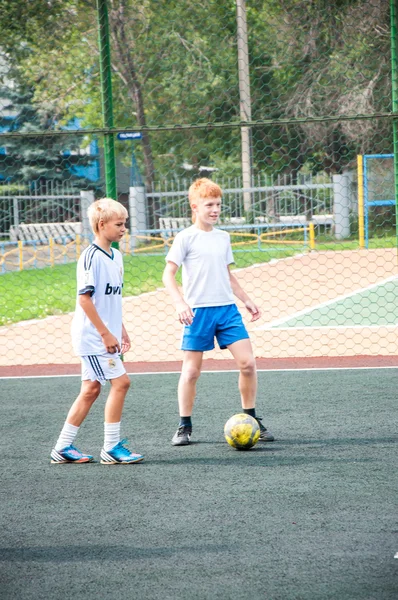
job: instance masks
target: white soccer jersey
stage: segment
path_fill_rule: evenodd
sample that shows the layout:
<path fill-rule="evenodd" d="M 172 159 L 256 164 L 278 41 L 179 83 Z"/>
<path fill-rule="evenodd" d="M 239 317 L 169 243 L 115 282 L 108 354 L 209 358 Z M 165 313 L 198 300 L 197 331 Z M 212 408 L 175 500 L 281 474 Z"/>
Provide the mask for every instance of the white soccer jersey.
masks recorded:
<path fill-rule="evenodd" d="M 228 265 L 234 262 L 229 234 L 219 229 L 213 229 L 209 232 L 199 229 L 194 225 L 178 233 L 175 238 L 166 259 L 182 267 L 182 276 L 184 299 L 191 308 L 223 306 L 235 303 L 229 276 Z"/>
<path fill-rule="evenodd" d="M 72 323 L 72 341 L 75 352 L 80 356 L 104 355 L 115 356 L 107 352 L 99 333 L 88 318 L 79 303 L 79 296 L 89 292 L 96 309 L 104 324 L 121 344 L 122 330 L 122 302 L 123 270 L 123 259 L 119 250 L 111 248 L 111 255 L 95 244 L 91 245 L 85 249 L 79 259 L 77 266 L 77 295 L 75 312 Z"/>

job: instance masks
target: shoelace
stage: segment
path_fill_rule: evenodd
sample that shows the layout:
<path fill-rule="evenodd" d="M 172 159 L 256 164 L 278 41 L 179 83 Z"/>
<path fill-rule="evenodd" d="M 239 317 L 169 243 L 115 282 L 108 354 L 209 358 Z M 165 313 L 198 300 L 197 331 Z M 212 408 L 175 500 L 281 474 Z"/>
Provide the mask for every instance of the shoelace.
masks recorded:
<path fill-rule="evenodd" d="M 118 450 L 120 451 L 127 456 L 130 456 L 131 452 L 123 445 L 126 444 L 128 440 L 126 438 L 119 441 L 119 443 L 117 445 Z"/>
<path fill-rule="evenodd" d="M 180 436 L 184 434 L 186 432 L 188 434 L 192 433 L 191 432 L 190 430 L 187 430 L 186 426 L 180 426 L 178 430 L 178 436 Z"/>

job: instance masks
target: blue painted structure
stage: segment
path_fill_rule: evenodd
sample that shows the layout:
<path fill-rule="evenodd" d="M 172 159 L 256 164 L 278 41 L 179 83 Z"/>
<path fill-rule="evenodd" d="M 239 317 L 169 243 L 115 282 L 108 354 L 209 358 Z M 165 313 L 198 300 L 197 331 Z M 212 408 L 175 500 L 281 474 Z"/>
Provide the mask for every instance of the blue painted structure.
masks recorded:
<path fill-rule="evenodd" d="M 376 159 L 394 159 L 394 154 L 370 154 L 368 155 L 363 155 L 363 170 L 364 192 L 364 212 L 365 244 L 367 249 L 369 245 L 369 208 L 376 206 L 395 206 L 395 198 L 391 199 L 369 200 L 369 192 L 368 179 L 369 175 L 368 170 L 368 161 Z"/>

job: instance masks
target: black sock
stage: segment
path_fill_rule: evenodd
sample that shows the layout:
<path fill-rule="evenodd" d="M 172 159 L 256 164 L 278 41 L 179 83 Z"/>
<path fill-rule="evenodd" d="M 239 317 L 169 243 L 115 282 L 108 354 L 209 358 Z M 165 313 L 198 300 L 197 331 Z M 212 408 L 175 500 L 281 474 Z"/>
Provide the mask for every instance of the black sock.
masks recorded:
<path fill-rule="evenodd" d="M 255 408 L 250 408 L 252 409 L 243 409 L 243 411 L 244 413 L 249 415 L 253 417 L 254 418 L 256 418 L 256 415 Z"/>
<path fill-rule="evenodd" d="M 181 415 L 179 426 L 189 427 L 193 427 L 192 426 L 191 416 L 186 417 L 182 417 Z"/>

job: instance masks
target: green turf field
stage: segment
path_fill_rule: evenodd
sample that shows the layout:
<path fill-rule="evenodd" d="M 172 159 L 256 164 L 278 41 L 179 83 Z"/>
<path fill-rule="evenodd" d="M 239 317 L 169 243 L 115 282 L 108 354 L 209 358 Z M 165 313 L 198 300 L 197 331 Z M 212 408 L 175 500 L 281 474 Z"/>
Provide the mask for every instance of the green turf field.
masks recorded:
<path fill-rule="evenodd" d="M 177 425 L 175 392 L 178 378 L 177 374 L 134 376 L 123 423 L 123 433 L 132 440 L 131 447 L 147 455 L 145 463 L 130 466 L 74 465 L 50 465 L 49 453 L 80 383 L 78 378 L 1 379 L 0 430 L 1 435 L 0 598 L 4 600 L 128 600 L 250 600 L 395 600 L 398 596 L 397 573 L 398 567 L 397 504 L 396 369 L 260 373 L 259 411 L 278 439 L 272 444 L 258 445 L 250 452 L 238 452 L 229 447 L 222 436 L 223 422 L 240 409 L 236 384 L 237 373 L 204 373 L 199 383 L 193 437 L 197 442 L 188 447 L 173 448 L 169 443 Z M 78 436 L 77 445 L 98 457 L 102 440 L 103 396 L 97 402 Z"/>

